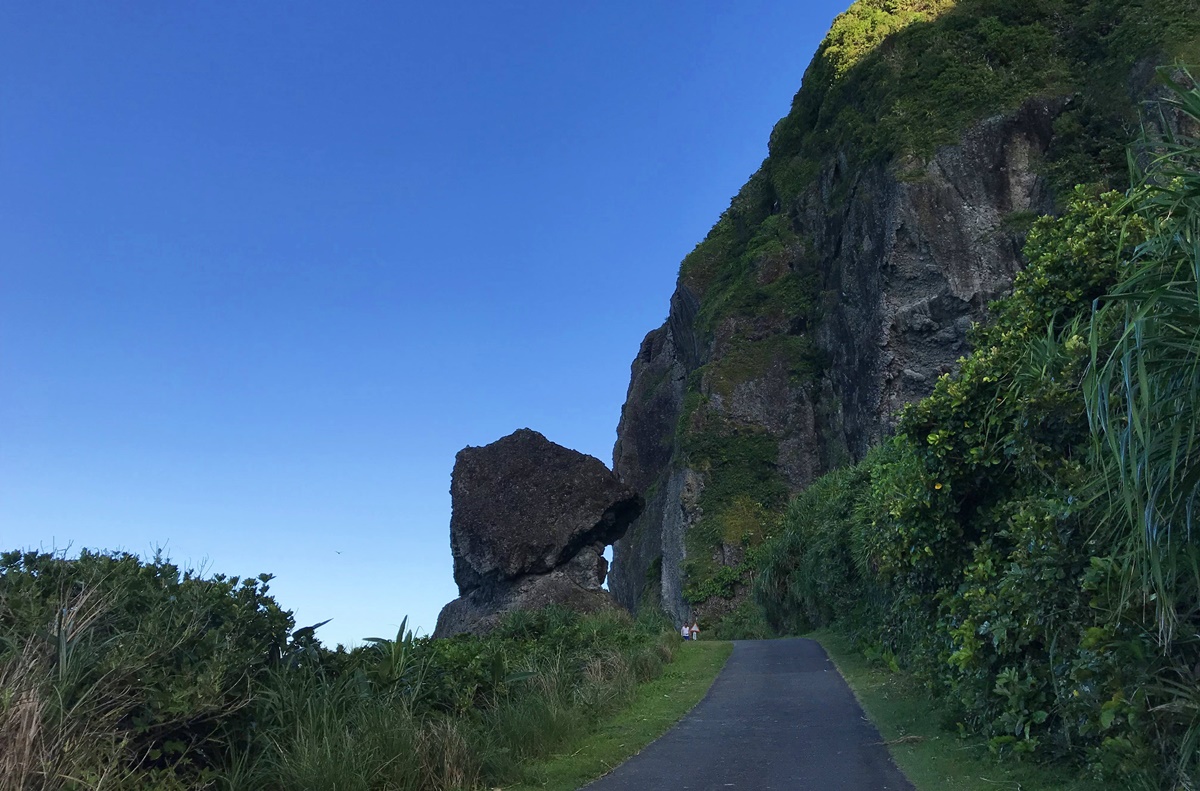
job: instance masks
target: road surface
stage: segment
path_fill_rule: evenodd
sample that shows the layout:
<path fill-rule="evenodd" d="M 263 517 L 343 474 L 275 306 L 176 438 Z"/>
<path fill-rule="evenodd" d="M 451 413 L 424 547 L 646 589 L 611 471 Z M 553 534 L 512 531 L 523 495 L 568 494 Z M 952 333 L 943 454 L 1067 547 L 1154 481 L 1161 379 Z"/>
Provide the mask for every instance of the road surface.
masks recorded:
<path fill-rule="evenodd" d="M 894 765 L 874 726 L 868 721 L 845 682 L 818 643 L 804 639 L 737 641 L 732 655 L 705 698 L 670 731 L 608 775 L 585 787 L 589 791 L 908 791 L 914 788 Z"/>

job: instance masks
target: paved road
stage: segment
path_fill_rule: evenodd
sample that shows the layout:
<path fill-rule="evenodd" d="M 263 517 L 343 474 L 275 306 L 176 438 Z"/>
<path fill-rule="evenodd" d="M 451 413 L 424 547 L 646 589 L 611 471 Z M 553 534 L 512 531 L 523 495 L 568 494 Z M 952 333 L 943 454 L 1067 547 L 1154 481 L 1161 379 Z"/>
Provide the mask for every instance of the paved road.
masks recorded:
<path fill-rule="evenodd" d="M 874 726 L 867 720 L 848 687 L 818 643 L 803 639 L 736 642 L 733 654 L 703 701 L 674 728 L 607 776 L 586 787 L 587 791 L 724 791 L 735 789 L 753 791 L 912 791 L 912 787 L 892 762 Z"/>

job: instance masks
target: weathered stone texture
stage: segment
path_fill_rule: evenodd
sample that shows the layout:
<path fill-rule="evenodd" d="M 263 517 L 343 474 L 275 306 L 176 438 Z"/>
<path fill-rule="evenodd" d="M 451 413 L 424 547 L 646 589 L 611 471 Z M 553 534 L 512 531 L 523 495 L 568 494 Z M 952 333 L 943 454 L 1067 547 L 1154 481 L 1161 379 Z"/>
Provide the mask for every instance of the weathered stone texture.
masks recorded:
<path fill-rule="evenodd" d="M 465 632 L 482 633 L 492 628 L 504 613 L 518 609 L 536 609 L 556 603 L 587 612 L 613 606 L 612 598 L 603 588 L 608 566 L 602 554 L 606 546 L 620 538 L 642 509 L 644 500 L 598 460 L 551 442 L 535 431 L 523 429 L 488 446 L 464 448 L 457 456 L 452 478 L 451 545 L 460 597 L 443 608 L 434 636 L 440 637 Z"/>

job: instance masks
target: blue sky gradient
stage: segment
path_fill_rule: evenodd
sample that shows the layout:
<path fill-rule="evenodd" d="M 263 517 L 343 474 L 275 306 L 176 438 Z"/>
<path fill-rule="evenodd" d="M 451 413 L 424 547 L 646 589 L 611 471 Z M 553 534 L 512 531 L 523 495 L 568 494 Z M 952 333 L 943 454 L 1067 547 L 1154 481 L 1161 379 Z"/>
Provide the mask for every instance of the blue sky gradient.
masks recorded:
<path fill-rule="evenodd" d="M 664 320 L 679 261 L 705 234 L 764 156 L 770 128 L 786 111 L 819 40 L 846 2 L 693 3 L 97 3 L 14 0 L 0 6 L 0 548 L 110 548 L 146 553 L 162 546 L 175 561 L 233 575 L 276 574 L 271 590 L 301 625 L 334 618 L 319 634 L 328 643 L 392 634 L 402 617 L 430 632 L 439 608 L 455 595 L 448 539 L 450 473 L 455 453 L 525 426 L 610 463 L 617 422 L 640 339 Z"/>

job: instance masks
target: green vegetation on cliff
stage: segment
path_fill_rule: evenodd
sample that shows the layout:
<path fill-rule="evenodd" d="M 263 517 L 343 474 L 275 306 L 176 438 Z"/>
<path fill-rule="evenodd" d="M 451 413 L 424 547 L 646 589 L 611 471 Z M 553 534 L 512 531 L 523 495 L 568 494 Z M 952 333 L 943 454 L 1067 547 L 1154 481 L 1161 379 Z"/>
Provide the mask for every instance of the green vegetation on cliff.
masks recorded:
<path fill-rule="evenodd" d="M 705 475 L 701 522 L 687 538 L 686 598 L 697 603 L 713 596 L 733 596 L 745 579 L 745 563 L 729 550 L 727 524 L 751 502 L 764 509 L 764 534 L 781 514 L 783 498 L 761 494 L 790 488 L 774 454 L 781 438 L 745 419 L 731 417 L 730 403 L 741 387 L 782 380 L 827 412 L 818 385 L 828 366 L 812 337 L 827 303 L 822 268 L 835 253 L 817 248 L 808 225 L 837 217 L 862 174 L 886 168 L 901 181 L 921 180 L 928 160 L 939 147 L 958 142 L 966 129 L 986 118 L 1012 112 L 1031 99 L 1056 100 L 1053 138 L 1045 160 L 1034 164 L 1063 205 L 1079 183 L 1101 191 L 1121 186 L 1126 177 L 1126 144 L 1139 128 L 1137 98 L 1153 80 L 1152 62 L 1195 54 L 1200 48 L 1200 0 L 859 0 L 836 21 L 807 71 L 789 113 L 771 133 L 769 155 L 709 233 L 681 265 L 680 283 L 700 301 L 695 326 L 703 358 L 692 378 L 677 432 L 676 458 Z M 750 533 L 734 536 L 734 546 L 752 547 L 758 539 Z M 749 489 L 722 484 L 722 476 L 748 484 Z M 845 455 L 832 441 L 828 458 Z M 1012 227 L 1032 218 L 1013 217 Z"/>
<path fill-rule="evenodd" d="M 960 729 L 986 737 L 993 752 L 1079 763 L 1098 776 L 1147 787 L 1192 788 L 1200 781 L 1200 704 L 1195 672 L 1200 663 L 1200 549 L 1190 522 L 1199 486 L 1200 390 L 1200 141 L 1183 138 L 1138 149 L 1150 170 L 1128 196 L 1081 186 L 1060 217 L 1039 219 L 1029 235 L 1026 266 L 1010 296 L 993 305 L 993 323 L 976 331 L 975 347 L 956 375 L 941 377 L 932 395 L 904 411 L 895 437 L 856 466 L 829 474 L 792 501 L 781 534 L 765 545 L 755 593 L 773 625 L 786 632 L 829 626 L 852 634 L 871 656 L 914 673 L 948 704 Z M 1200 91 L 1180 89 L 1176 107 L 1200 126 Z"/>
<path fill-rule="evenodd" d="M 816 180 L 822 167 L 844 156 L 843 171 L 867 163 L 929 157 L 937 147 L 957 142 L 966 128 L 984 118 L 1014 110 L 1025 100 L 1040 96 L 1073 96 L 1075 105 L 1059 121 L 1060 135 L 1048 166 L 1060 190 L 1085 182 L 1111 186 L 1125 178 L 1125 145 L 1137 123 L 1134 68 L 1146 60 L 1195 54 L 1200 41 L 1200 1 L 1182 0 L 860 0 L 837 18 L 806 73 L 790 111 L 772 131 L 768 156 L 706 238 L 681 264 L 681 279 L 705 295 L 714 281 L 744 268 L 763 238 L 794 240 L 797 234 L 784 217 Z M 721 288 L 704 302 L 710 321 L 736 312 L 718 309 L 726 295 Z"/>
<path fill-rule="evenodd" d="M 837 19 L 807 72 L 788 116 L 774 130 L 765 170 L 782 203 L 787 204 L 808 187 L 820 163 L 838 153 L 858 161 L 929 156 L 939 146 L 957 142 L 963 130 L 980 119 L 1016 109 L 1025 100 L 1040 96 L 1077 96 L 1076 105 L 1059 123 L 1080 126 L 1079 132 L 1061 141 L 1051 156 L 1058 187 L 1124 177 L 1124 146 L 1137 119 L 1129 84 L 1134 67 L 1146 57 L 1181 55 L 1200 33 L 1200 5 L 1190 0 L 903 0 L 860 0 Z M 1086 156 L 1075 158 L 1071 146 L 1086 146 Z"/>

